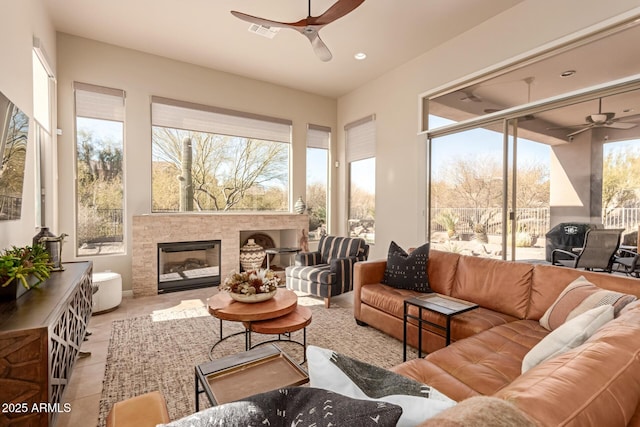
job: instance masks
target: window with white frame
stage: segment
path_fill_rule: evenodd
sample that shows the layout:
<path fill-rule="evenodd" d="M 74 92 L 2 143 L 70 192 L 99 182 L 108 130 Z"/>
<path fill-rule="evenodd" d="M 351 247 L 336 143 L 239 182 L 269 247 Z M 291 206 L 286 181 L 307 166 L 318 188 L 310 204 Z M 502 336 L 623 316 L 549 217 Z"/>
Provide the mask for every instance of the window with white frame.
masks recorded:
<path fill-rule="evenodd" d="M 328 218 L 329 174 L 329 151 L 331 136 L 331 128 L 309 124 L 307 130 L 306 171 L 306 184 L 307 210 L 309 217 L 309 240 L 317 240 L 328 233 Z"/>
<path fill-rule="evenodd" d="M 348 209 L 348 228 L 350 237 L 362 237 L 369 243 L 375 243 L 375 173 L 376 161 L 375 157 L 376 145 L 376 135 L 375 116 L 372 115 L 345 125 L 346 151 L 346 157 L 349 168 Z"/>
<path fill-rule="evenodd" d="M 125 94 L 123 90 L 102 87 L 74 82 L 76 117 L 76 247 L 78 256 L 117 254 L 125 252 L 123 237 L 124 199 L 123 183 L 124 177 L 124 140 Z"/>
<path fill-rule="evenodd" d="M 256 210 L 273 211 L 289 211 L 289 170 L 292 121 L 153 96 L 152 104 L 152 211 L 157 212 Z"/>
<path fill-rule="evenodd" d="M 55 82 L 53 73 L 38 39 L 34 37 L 34 46 L 32 54 L 33 76 L 33 112 L 35 123 L 35 187 L 36 226 L 45 226 L 45 193 L 46 181 L 44 176 L 47 169 L 45 165 L 54 163 L 56 159 L 54 151 L 51 146 L 52 140 L 51 123 L 52 119 L 53 97 L 55 90 Z M 45 152 L 54 157 L 50 159 L 44 159 Z"/>

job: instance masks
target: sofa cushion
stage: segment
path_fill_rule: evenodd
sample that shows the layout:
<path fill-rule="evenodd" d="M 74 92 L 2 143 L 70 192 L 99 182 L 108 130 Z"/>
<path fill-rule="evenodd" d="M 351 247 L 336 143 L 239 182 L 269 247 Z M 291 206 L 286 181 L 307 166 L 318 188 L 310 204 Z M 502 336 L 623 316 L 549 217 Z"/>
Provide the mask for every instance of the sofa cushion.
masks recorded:
<path fill-rule="evenodd" d="M 527 319 L 539 320 L 569 283 L 581 276 L 583 276 L 592 283 L 603 289 L 610 290 L 633 295 L 640 297 L 640 287 L 627 277 L 620 275 L 597 272 L 592 272 L 570 268 L 547 265 L 536 264 L 534 268 L 529 309 L 527 315 Z"/>
<path fill-rule="evenodd" d="M 420 292 L 431 292 L 429 285 L 427 266 L 429 254 L 429 242 L 415 249 L 409 254 L 392 240 L 389 247 L 387 260 L 384 277 L 382 283 L 397 288 L 414 290 Z"/>
<path fill-rule="evenodd" d="M 447 295 L 451 295 L 458 262 L 462 255 L 451 252 L 447 252 L 430 249 L 429 256 L 430 261 L 427 266 L 430 287 L 435 292 Z"/>
<path fill-rule="evenodd" d="M 548 332 L 537 321 L 519 320 L 493 328 L 452 344 L 436 352 L 429 354 L 426 358 L 409 361 L 395 367 L 394 371 L 431 385 L 453 399 L 458 401 L 476 394 L 491 395 L 509 384 L 521 374 L 522 359 Z M 425 368 L 424 361 L 433 366 Z M 415 376 L 419 372 L 421 376 Z"/>
<path fill-rule="evenodd" d="M 322 389 L 307 387 L 290 387 L 254 395 L 238 401 L 212 407 L 162 426 L 169 427 L 197 427 L 267 425 L 273 427 L 289 427 L 293 425 L 323 425 L 366 426 L 377 427 L 381 425 L 395 425 L 403 411 L 399 406 L 383 402 L 375 402 L 355 399 Z"/>
<path fill-rule="evenodd" d="M 602 326 L 614 318 L 614 308 L 610 305 L 605 305 L 594 308 L 583 313 L 566 322 L 554 330 L 527 353 L 522 362 L 522 373 L 543 362 L 553 357 L 563 353 L 582 344 Z"/>
<path fill-rule="evenodd" d="M 595 307 L 603 305 L 613 305 L 616 314 L 627 304 L 637 299 L 635 296 L 612 291 L 605 290 L 596 286 L 587 280 L 584 276 L 580 276 L 568 285 L 562 292 L 551 306 L 547 310 L 540 320 L 540 324 L 547 329 L 550 330 L 557 328 L 565 322 Z"/>
<path fill-rule="evenodd" d="M 572 426 L 626 426 L 635 414 L 640 397 L 640 320 L 640 305 L 636 305 L 602 327 L 582 345 L 533 368 L 514 380 L 511 384 L 498 392 L 495 396 L 510 401 L 537 421 L 540 425 L 557 426 L 561 425 Z"/>
<path fill-rule="evenodd" d="M 469 426 L 486 427 L 536 427 L 535 423 L 523 412 L 507 401 L 493 397 L 481 396 L 475 396 L 460 402 L 456 407 L 445 410 L 434 417 L 419 425 L 419 427 L 465 427 Z"/>
<path fill-rule="evenodd" d="M 310 387 L 319 387 L 354 398 L 393 403 L 402 407 L 403 414 L 398 421 L 398 426 L 414 426 L 456 403 L 433 388 L 387 370 L 351 358 L 324 348 L 309 345 L 307 352 L 310 382 Z"/>
<path fill-rule="evenodd" d="M 451 296 L 465 300 L 472 301 L 486 308 L 513 316 L 519 319 L 525 319 L 529 303 L 533 265 L 524 263 L 518 263 L 486 258 L 463 256 L 459 260 Z"/>

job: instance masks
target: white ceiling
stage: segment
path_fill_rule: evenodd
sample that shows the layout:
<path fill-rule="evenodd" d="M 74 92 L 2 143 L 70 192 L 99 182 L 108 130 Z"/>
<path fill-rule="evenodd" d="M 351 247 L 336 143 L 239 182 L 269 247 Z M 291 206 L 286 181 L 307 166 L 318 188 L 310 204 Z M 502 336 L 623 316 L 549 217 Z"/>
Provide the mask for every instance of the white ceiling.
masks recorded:
<path fill-rule="evenodd" d="M 276 21 L 291 22 L 307 17 L 308 2 L 302 0 L 44 0 L 57 31 L 100 41 L 206 67 L 331 97 L 338 97 L 350 91 L 515 5 L 523 0 L 367 0 L 351 13 L 321 29 L 320 35 L 333 54 L 333 60 L 325 63 L 316 58 L 307 39 L 296 31 L 283 29 L 271 40 L 248 31 L 249 24 L 232 16 L 231 9 Z M 312 0 L 311 11 L 314 16 L 320 15 L 333 4 L 335 0 Z M 352 55 L 361 51 L 369 55 L 365 61 L 356 61 Z"/>

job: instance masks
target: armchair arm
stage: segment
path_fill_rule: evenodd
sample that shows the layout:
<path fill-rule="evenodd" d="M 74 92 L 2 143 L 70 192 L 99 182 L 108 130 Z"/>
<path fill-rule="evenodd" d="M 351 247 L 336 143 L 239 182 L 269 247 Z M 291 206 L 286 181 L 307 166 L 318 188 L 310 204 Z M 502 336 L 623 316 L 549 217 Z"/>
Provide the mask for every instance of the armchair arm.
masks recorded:
<path fill-rule="evenodd" d="M 562 265 L 557 263 L 557 254 L 562 254 L 567 255 L 576 260 L 578 256 L 578 254 L 568 251 L 560 249 L 554 249 L 552 252 L 552 265 Z"/>
<path fill-rule="evenodd" d="M 620 255 L 623 257 L 631 257 L 638 256 L 638 253 L 632 250 L 625 249 L 621 248 L 619 248 L 618 251 L 619 255 Z"/>
<path fill-rule="evenodd" d="M 295 266 L 311 266 L 316 265 L 321 263 L 321 256 L 320 252 L 314 251 L 316 252 L 301 252 L 295 255 Z"/>

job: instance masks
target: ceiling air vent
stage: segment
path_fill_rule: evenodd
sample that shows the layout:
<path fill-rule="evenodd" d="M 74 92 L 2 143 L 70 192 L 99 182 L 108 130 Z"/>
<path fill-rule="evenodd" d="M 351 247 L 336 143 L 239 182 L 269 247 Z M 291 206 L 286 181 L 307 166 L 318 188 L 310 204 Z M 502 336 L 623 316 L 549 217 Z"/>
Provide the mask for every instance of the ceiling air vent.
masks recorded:
<path fill-rule="evenodd" d="M 280 28 L 276 27 L 271 27 L 255 24 L 251 24 L 248 31 L 270 39 L 273 39 L 280 30 Z"/>

